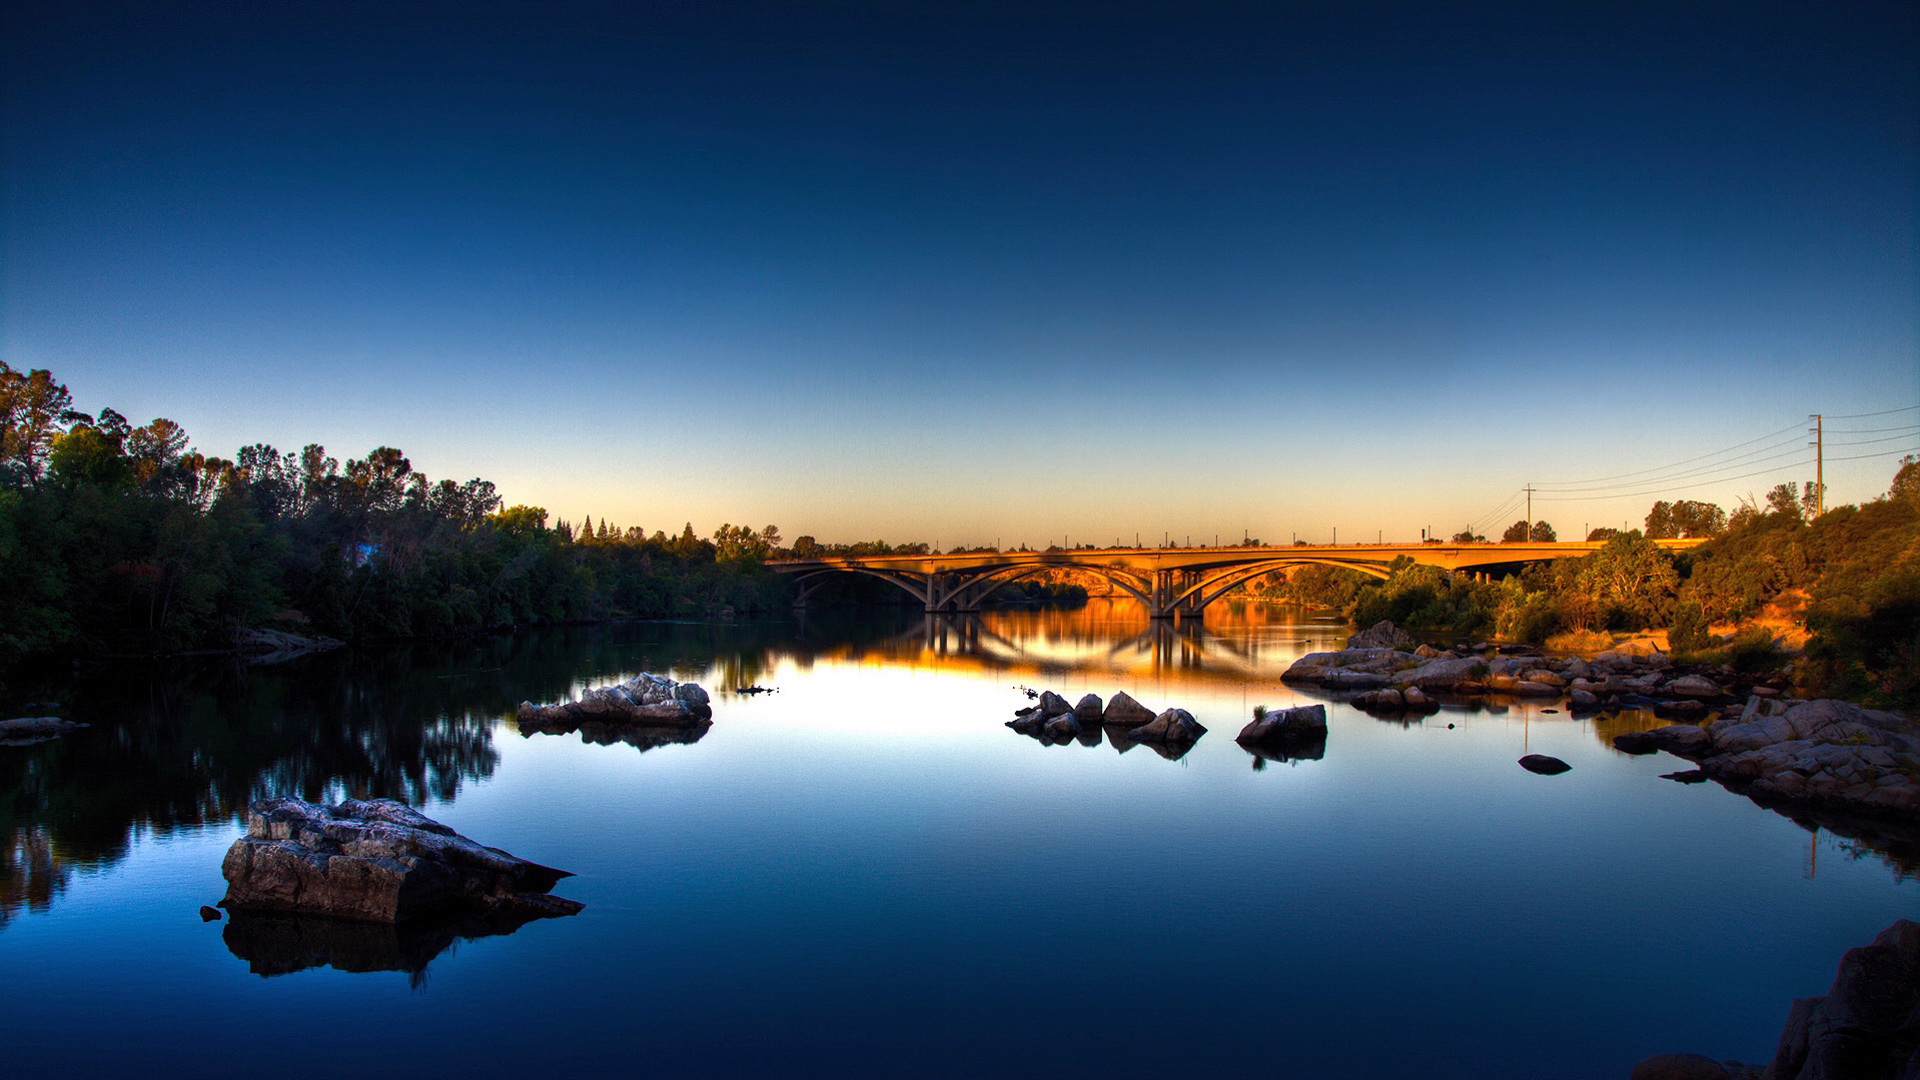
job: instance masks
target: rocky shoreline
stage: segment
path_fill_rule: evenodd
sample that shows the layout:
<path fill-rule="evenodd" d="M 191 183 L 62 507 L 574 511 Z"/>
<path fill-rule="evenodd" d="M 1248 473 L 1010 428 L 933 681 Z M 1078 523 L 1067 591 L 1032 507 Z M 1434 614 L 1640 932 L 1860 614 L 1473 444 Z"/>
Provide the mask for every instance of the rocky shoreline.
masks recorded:
<path fill-rule="evenodd" d="M 1563 702 L 1573 716 L 1639 710 L 1676 722 L 1658 730 L 1617 735 L 1613 744 L 1625 753 L 1642 754 L 1665 750 L 1698 763 L 1698 773 L 1671 775 L 1682 781 L 1713 779 L 1767 806 L 1796 814 L 1885 822 L 1893 829 L 1920 827 L 1920 724 L 1907 717 L 1830 699 L 1799 701 L 1785 697 L 1779 680 L 1741 676 L 1729 670 L 1682 665 L 1650 646 L 1604 651 L 1590 658 L 1547 656 L 1527 647 L 1482 645 L 1448 650 L 1418 644 L 1388 622 L 1351 637 L 1348 649 L 1305 655 L 1281 676 L 1284 682 L 1313 686 L 1376 714 L 1432 713 L 1445 704 L 1473 704 L 1503 699 Z M 1838 830 L 1852 834 L 1881 832 L 1856 826 Z"/>

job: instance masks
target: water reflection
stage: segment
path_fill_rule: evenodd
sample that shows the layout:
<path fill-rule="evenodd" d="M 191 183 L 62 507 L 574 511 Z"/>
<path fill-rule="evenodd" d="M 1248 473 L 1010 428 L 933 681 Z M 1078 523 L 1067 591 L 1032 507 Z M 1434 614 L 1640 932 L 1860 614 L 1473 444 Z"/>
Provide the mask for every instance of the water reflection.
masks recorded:
<path fill-rule="evenodd" d="M 322 966 L 349 973 L 396 971 L 408 973 L 411 986 L 423 986 L 430 962 L 460 942 L 512 933 L 537 916 L 496 911 L 463 913 L 457 916 L 414 920 L 392 924 L 279 913 L 234 911 L 222 934 L 226 947 L 256 975 L 272 978 Z"/>
<path fill-rule="evenodd" d="M 591 745 L 630 745 L 642 752 L 668 745 L 691 745 L 701 740 L 711 727 L 711 721 L 703 721 L 687 726 L 655 726 L 588 720 L 549 721 L 515 720 L 515 725 L 524 739 L 537 734 L 556 735 L 579 734 L 582 742 Z"/>
<path fill-rule="evenodd" d="M 54 742 L 0 751 L 0 926 L 23 908 L 42 909 L 62 892 L 73 870 L 111 865 L 125 856 L 139 833 L 159 834 L 236 820 L 255 797 L 293 793 L 314 802 L 333 802 L 346 795 L 394 797 L 417 805 L 429 799 L 451 800 L 465 780 L 489 776 L 499 759 L 491 741 L 497 697 L 402 652 L 371 655 L 327 654 L 262 668 L 236 662 L 182 663 L 137 670 L 100 668 L 68 684 L 64 711 L 93 725 Z"/>
<path fill-rule="evenodd" d="M 1198 687 L 1264 696 L 1280 692 L 1279 675 L 1301 653 L 1339 648 L 1349 631 L 1338 619 L 1261 605 L 1217 604 L 1201 623 L 1150 620 L 1136 604 L 1095 602 L 1084 608 L 927 617 L 914 610 L 814 611 L 803 619 L 729 623 L 637 623 L 535 630 L 459 645 L 324 653 L 266 666 L 202 659 L 139 667 L 101 665 L 22 689 L 22 702 L 58 699 L 61 715 L 94 725 L 36 746 L 0 748 L 0 927 L 21 910 L 44 910 L 59 897 L 73 872 L 122 859 L 138 836 L 233 822 L 252 799 L 282 793 L 329 804 L 345 796 L 398 798 L 411 804 L 452 799 L 466 782 L 491 776 L 499 760 L 493 732 L 521 700 L 552 701 L 577 696 L 578 690 L 649 670 L 704 682 L 721 707 L 746 687 L 776 684 L 781 673 L 831 663 L 955 673 L 1044 686 L 1076 681 L 1112 686 L 1156 683 L 1158 702 L 1179 704 L 1179 694 Z M 1424 724 L 1450 722 L 1473 708 L 1520 726 L 1580 724 L 1599 740 L 1665 723 L 1651 714 L 1547 715 L 1536 701 L 1453 702 Z M 1903 874 L 1920 865 L 1920 838 L 1883 825 L 1823 820 L 1819 826 L 1889 860 Z M 583 741 L 650 749 L 698 742 L 706 729 L 593 729 L 578 727 Z M 1119 730 L 1093 730 L 1078 741 L 1124 754 L 1143 744 L 1163 758 L 1179 760 L 1190 746 L 1136 743 Z M 1254 753 L 1253 764 L 1322 760 L 1325 743 Z M 1349 695 L 1291 691 L 1292 696 L 1339 702 Z M 1424 721 L 1410 715 L 1381 720 L 1413 726 Z"/>

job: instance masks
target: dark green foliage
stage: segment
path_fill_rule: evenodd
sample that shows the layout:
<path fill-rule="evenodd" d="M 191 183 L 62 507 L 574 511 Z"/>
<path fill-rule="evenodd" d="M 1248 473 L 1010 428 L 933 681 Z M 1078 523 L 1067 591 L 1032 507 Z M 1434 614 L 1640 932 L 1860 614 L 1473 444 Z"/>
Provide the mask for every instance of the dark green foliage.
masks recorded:
<path fill-rule="evenodd" d="M 1499 587 L 1479 582 L 1429 566 L 1417 565 L 1405 557 L 1395 561 L 1390 579 L 1360 592 L 1349 610 L 1349 618 L 1361 625 L 1371 625 L 1385 618 L 1405 628 L 1453 631 L 1464 634 L 1478 634 L 1493 630 L 1499 604 Z"/>
<path fill-rule="evenodd" d="M 1678 653 L 1699 653 L 1712 646 L 1712 638 L 1704 611 L 1696 600 L 1676 604 L 1669 626 L 1668 638 L 1671 649 Z"/>
<path fill-rule="evenodd" d="M 770 607 L 785 601 L 787 584 L 760 565 L 779 545 L 778 530 L 722 526 L 711 543 L 687 528 L 676 538 L 601 525 L 576 537 L 564 522 L 548 529 L 544 509 L 517 506 L 504 510 L 491 482 L 429 481 L 391 446 L 343 464 L 316 445 L 285 455 L 266 445 L 247 446 L 231 462 L 190 452 L 186 432 L 164 418 L 137 429 L 109 408 L 96 418 L 70 411 L 68 391 L 43 370 L 24 375 L 0 365 L 0 668 L 32 654 L 115 652 L 155 653 L 224 646 L 237 628 L 272 625 L 356 641 L 454 637 L 501 626 Z"/>

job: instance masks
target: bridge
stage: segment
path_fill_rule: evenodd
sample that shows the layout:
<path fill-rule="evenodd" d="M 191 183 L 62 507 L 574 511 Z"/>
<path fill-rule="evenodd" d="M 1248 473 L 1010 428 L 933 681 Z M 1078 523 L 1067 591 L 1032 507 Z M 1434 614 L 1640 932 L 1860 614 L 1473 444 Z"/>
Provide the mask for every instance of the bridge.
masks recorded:
<path fill-rule="evenodd" d="M 1490 573 L 1492 568 L 1591 554 L 1604 545 L 1602 541 L 1450 544 L 1412 543 L 1174 548 L 1122 548 L 911 555 L 839 556 L 769 561 L 768 569 L 795 576 L 798 586 L 795 605 L 804 608 L 810 595 L 835 575 L 850 573 L 880 578 L 910 593 L 931 613 L 976 611 L 996 588 L 1051 571 L 1070 570 L 1096 575 L 1142 603 L 1153 618 L 1198 617 L 1207 606 L 1237 586 L 1262 575 L 1302 565 L 1334 565 L 1385 579 L 1398 558 L 1452 572 Z M 1691 549 L 1705 540 L 1653 540 L 1669 551 Z"/>

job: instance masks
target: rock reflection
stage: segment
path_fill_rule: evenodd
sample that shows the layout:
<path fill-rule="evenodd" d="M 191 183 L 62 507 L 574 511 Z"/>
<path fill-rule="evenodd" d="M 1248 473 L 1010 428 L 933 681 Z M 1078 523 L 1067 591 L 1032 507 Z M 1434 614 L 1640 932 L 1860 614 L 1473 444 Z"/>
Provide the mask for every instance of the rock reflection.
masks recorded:
<path fill-rule="evenodd" d="M 1302 735 L 1254 745 L 1239 744 L 1253 759 L 1253 768 L 1257 770 L 1263 769 L 1268 761 L 1288 763 L 1299 761 L 1317 761 L 1325 758 L 1327 737 L 1324 731 L 1314 735 Z"/>
<path fill-rule="evenodd" d="M 514 722 L 523 738 L 530 738 L 535 734 L 556 735 L 579 734 L 583 743 L 606 746 L 625 744 L 643 752 L 671 744 L 693 744 L 701 740 L 712 726 L 711 721 L 703 720 L 687 726 L 651 726 L 626 723 L 611 723 L 592 720 L 540 721 L 525 720 Z"/>
<path fill-rule="evenodd" d="M 423 985 L 430 962 L 462 941 L 509 934 L 533 920 L 534 916 L 501 912 L 473 912 L 451 917 L 412 920 L 396 924 L 367 922 L 318 916 L 236 911 L 223 929 L 223 941 L 232 954 L 247 963 L 251 972 L 266 979 L 324 966 L 348 973 L 406 972 L 413 987 Z"/>

